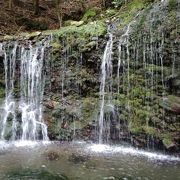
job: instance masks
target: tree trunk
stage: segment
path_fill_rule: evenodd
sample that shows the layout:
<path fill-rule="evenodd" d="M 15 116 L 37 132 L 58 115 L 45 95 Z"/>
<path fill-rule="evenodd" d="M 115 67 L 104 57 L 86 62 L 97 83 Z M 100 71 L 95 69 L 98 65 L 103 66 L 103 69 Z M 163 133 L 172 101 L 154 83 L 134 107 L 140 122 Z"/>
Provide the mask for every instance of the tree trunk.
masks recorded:
<path fill-rule="evenodd" d="M 56 0 L 56 11 L 59 23 L 59 27 L 63 26 L 62 25 L 62 20 L 63 16 L 62 11 L 62 7 L 60 5 L 61 0 Z"/>
<path fill-rule="evenodd" d="M 34 14 L 37 15 L 39 14 L 39 0 L 34 0 Z"/>
<path fill-rule="evenodd" d="M 9 0 L 9 9 L 12 10 L 13 6 L 13 0 Z"/>

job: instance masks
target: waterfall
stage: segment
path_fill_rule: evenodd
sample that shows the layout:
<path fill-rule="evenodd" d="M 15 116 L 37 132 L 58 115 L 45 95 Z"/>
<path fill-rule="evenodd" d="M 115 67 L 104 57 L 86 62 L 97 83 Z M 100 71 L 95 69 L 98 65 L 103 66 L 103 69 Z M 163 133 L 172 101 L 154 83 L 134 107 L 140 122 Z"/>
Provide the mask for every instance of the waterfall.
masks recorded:
<path fill-rule="evenodd" d="M 112 80 L 112 54 L 113 40 L 113 36 L 110 32 L 109 35 L 109 39 L 107 42 L 104 53 L 102 60 L 101 69 L 100 83 L 101 81 L 100 88 L 100 107 L 99 124 L 99 143 L 102 143 L 103 141 L 103 135 L 106 128 L 104 126 L 105 117 L 104 110 L 106 102 L 105 101 L 105 95 L 107 94 L 109 102 L 108 103 L 110 104 L 111 97 L 109 96 L 112 96 L 112 90 L 111 83 L 113 82 L 106 82 Z"/>
<path fill-rule="evenodd" d="M 115 69 L 117 68 L 116 80 L 117 84 L 113 86 L 113 92 L 109 93 L 113 95 L 112 104 L 114 104 L 116 112 L 118 112 L 118 119 L 113 127 L 115 131 L 115 139 L 124 139 L 132 142 L 136 141 L 134 134 L 139 133 L 144 133 L 146 136 L 146 144 L 147 148 L 154 147 L 156 143 L 155 139 L 158 133 L 156 130 L 158 121 L 162 120 L 162 127 L 166 126 L 166 114 L 165 108 L 167 101 L 167 76 L 174 73 L 176 58 L 174 51 L 173 42 L 171 45 L 173 50 L 172 57 L 173 61 L 172 62 L 171 73 L 167 68 L 167 57 L 165 57 L 165 53 L 167 46 L 167 35 L 158 29 L 154 28 L 155 24 L 154 19 L 148 24 L 146 24 L 145 28 L 141 27 L 142 30 L 138 29 L 143 20 L 143 13 L 137 13 L 134 19 L 127 25 L 124 34 L 120 35 L 118 47 L 116 43 L 112 44 L 114 53 L 113 62 L 111 65 Z M 100 92 L 101 94 L 100 99 L 101 101 L 99 121 L 99 141 L 101 144 L 107 135 L 108 137 L 109 127 L 104 125 L 108 121 L 106 116 L 105 109 L 107 105 L 106 100 L 108 93 L 106 88 L 109 80 L 108 75 L 109 72 L 108 65 L 106 69 L 106 65 L 108 54 L 107 49 L 111 41 L 109 38 L 105 49 L 101 67 L 101 85 Z M 161 112 L 162 112 L 157 119 L 157 123 L 155 116 Z M 153 10 L 150 18 L 154 17 Z M 166 133 L 164 128 L 162 128 L 163 133 Z M 112 138 L 112 134 L 110 131 L 110 138 Z M 110 125 L 113 118 L 111 116 Z M 117 132 L 119 132 L 119 136 L 117 138 Z M 115 40 L 118 37 L 114 37 Z"/>
<path fill-rule="evenodd" d="M 9 115 L 10 116 L 12 116 L 12 136 L 13 140 L 15 138 L 16 124 L 15 105 L 16 107 L 15 102 L 13 95 L 14 88 L 15 72 L 15 66 L 17 46 L 17 43 L 15 43 L 13 48 L 12 50 L 9 44 L 6 50 L 10 52 L 8 53 L 5 51 L 3 51 L 3 45 L 1 45 L 1 48 L 4 53 L 4 62 L 5 78 L 6 96 L 5 98 L 3 112 L 1 116 L 1 122 L 2 120 L 1 129 L 0 139 L 4 139 L 5 133 L 6 128 Z"/>
<path fill-rule="evenodd" d="M 6 95 L 2 108 L 3 112 L 0 120 L 2 125 L 0 131 L 1 139 L 18 140 L 48 140 L 47 129 L 47 125 L 43 122 L 42 109 L 42 103 L 44 90 L 45 76 L 43 72 L 43 65 L 45 58 L 45 50 L 49 43 L 49 38 L 46 38 L 39 42 L 34 45 L 32 42 L 28 41 L 23 45 L 18 42 L 6 42 L 1 44 L 2 50 L 4 54 L 4 69 L 5 73 Z M 16 89 L 18 89 L 18 95 L 21 97 L 16 99 L 15 92 Z M 17 80 L 20 79 L 20 82 Z"/>

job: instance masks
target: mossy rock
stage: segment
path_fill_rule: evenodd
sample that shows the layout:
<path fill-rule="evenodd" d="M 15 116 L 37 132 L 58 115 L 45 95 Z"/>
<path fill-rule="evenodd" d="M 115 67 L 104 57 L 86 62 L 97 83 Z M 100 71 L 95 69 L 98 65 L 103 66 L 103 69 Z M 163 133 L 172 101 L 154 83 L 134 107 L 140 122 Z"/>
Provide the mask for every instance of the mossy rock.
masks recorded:
<path fill-rule="evenodd" d="M 67 37 L 69 35 L 77 35 L 77 37 L 82 36 L 88 37 L 89 36 L 100 36 L 105 34 L 106 32 L 106 28 L 105 24 L 101 21 L 95 21 L 90 23 L 89 23 L 85 25 L 79 26 L 81 27 L 72 26 L 62 27 L 61 29 L 52 31 L 46 31 L 42 32 L 42 35 L 47 35 L 51 34 L 56 35 L 59 37 Z"/>
<path fill-rule="evenodd" d="M 74 26 L 78 27 L 84 24 L 84 21 L 79 21 L 67 20 L 69 21 L 65 21 L 64 24 L 66 26 Z"/>
<path fill-rule="evenodd" d="M 134 0 L 129 3 L 127 5 L 128 10 L 132 12 L 133 11 L 142 10 L 140 9 L 144 8 L 147 2 L 144 0 Z"/>
<path fill-rule="evenodd" d="M 76 42 L 80 43 L 83 41 L 87 43 L 92 37 L 104 36 L 106 33 L 106 26 L 104 22 L 102 21 L 94 21 L 87 24 L 81 25 L 84 23 L 81 21 L 71 21 L 71 25 L 69 26 L 63 27 L 57 30 L 48 30 L 40 32 L 40 31 L 35 32 L 31 33 L 21 33 L 20 35 L 16 36 L 10 36 L 8 35 L 3 37 L 2 41 L 16 40 L 27 39 L 33 39 L 37 37 L 39 39 L 44 38 L 42 37 L 53 35 L 54 37 L 63 38 L 68 38 L 73 42 L 75 39 L 76 41 Z"/>
<path fill-rule="evenodd" d="M 176 113 L 180 114 L 180 97 L 174 96 L 175 95 L 171 95 L 167 96 L 164 100 L 161 100 L 160 106 L 164 108 L 166 110 Z"/>
<path fill-rule="evenodd" d="M 171 10 L 175 10 L 177 7 L 177 0 L 169 0 L 169 6 L 168 4 L 169 8 L 170 12 Z"/>
<path fill-rule="evenodd" d="M 26 38 L 31 40 L 41 35 L 41 32 L 39 31 L 35 31 L 37 32 L 33 32 L 29 34 L 27 34 Z"/>
<path fill-rule="evenodd" d="M 156 131 L 154 127 L 147 126 L 143 126 L 143 131 L 144 129 L 145 134 L 152 136 L 155 136 L 156 135 Z"/>
<path fill-rule="evenodd" d="M 135 127 L 130 127 L 128 128 L 129 132 L 133 133 L 131 134 L 137 134 L 135 135 L 140 134 L 143 132 L 143 131 L 141 127 L 137 127 L 133 126 Z"/>
<path fill-rule="evenodd" d="M 82 105 L 81 109 L 82 109 L 81 113 L 81 117 L 80 121 L 82 126 L 83 127 L 87 126 L 89 122 L 92 122 L 95 118 L 96 120 L 97 115 L 98 105 L 98 99 L 90 97 L 86 97 L 88 98 L 83 98 L 82 101 Z"/>
<path fill-rule="evenodd" d="M 52 42 L 50 44 L 51 48 L 51 52 L 54 53 L 59 52 L 60 51 L 62 47 L 60 43 L 57 41 Z"/>
<path fill-rule="evenodd" d="M 174 146 L 173 138 L 172 138 L 171 134 L 164 134 L 162 138 L 162 141 L 164 145 L 167 149 L 172 148 L 170 147 Z"/>
<path fill-rule="evenodd" d="M 97 42 L 96 41 L 92 41 L 87 44 L 85 46 L 82 50 L 82 52 L 89 51 L 93 49 L 95 46 L 96 48 Z"/>

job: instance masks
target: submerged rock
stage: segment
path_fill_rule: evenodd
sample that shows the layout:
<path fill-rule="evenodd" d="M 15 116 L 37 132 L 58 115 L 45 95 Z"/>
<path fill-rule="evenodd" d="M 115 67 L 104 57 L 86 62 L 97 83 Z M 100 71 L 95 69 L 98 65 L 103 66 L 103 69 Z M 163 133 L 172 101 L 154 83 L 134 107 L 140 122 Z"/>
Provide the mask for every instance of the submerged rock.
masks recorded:
<path fill-rule="evenodd" d="M 46 159 L 50 161 L 59 160 L 59 154 L 57 152 L 51 151 L 52 152 L 48 152 L 46 156 Z"/>
<path fill-rule="evenodd" d="M 84 154 L 80 155 L 82 154 L 77 154 L 73 153 L 69 158 L 69 161 L 75 163 L 75 164 L 82 163 L 83 163 L 89 160 L 90 157 L 87 155 L 82 155 Z"/>

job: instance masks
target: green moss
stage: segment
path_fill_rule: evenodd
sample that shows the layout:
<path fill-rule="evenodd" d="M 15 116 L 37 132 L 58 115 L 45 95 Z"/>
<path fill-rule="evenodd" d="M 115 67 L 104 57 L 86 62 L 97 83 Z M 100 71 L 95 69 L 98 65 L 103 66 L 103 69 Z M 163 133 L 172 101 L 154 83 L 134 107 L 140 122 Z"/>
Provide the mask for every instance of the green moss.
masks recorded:
<path fill-rule="evenodd" d="M 126 6 L 122 6 L 125 8 L 117 15 L 116 15 L 121 21 L 121 23 L 119 27 L 118 28 L 120 31 L 124 29 L 124 27 L 128 25 L 134 18 L 138 11 L 144 8 L 146 8 L 148 3 L 144 0 L 136 0 L 129 2 Z M 145 21 L 146 16 L 148 11 L 146 9 L 144 13 L 144 14 L 141 19 L 137 28 L 139 30 L 143 25 Z M 149 9 L 148 7 L 147 9 Z"/>
<path fill-rule="evenodd" d="M 130 4 L 129 2 L 127 6 L 129 11 L 136 11 L 142 9 L 145 5 L 146 1 L 142 0 L 134 0 L 130 2 Z"/>
<path fill-rule="evenodd" d="M 119 107 L 122 107 L 126 105 L 128 98 L 127 100 L 127 96 L 124 95 L 126 94 L 122 94 L 114 93 L 113 96 L 113 100 L 114 98 L 113 103 L 113 104 Z"/>
<path fill-rule="evenodd" d="M 176 9 L 177 1 L 175 0 L 169 0 L 169 9 L 170 11 Z"/>
<path fill-rule="evenodd" d="M 129 16 L 129 12 L 127 11 L 123 11 L 125 12 L 121 12 L 117 17 L 117 18 L 122 19 L 123 19 Z"/>
<path fill-rule="evenodd" d="M 145 21 L 146 21 L 147 14 L 149 13 L 150 9 L 150 7 L 149 7 L 145 9 L 143 14 L 140 18 L 139 23 L 137 25 L 136 30 L 136 34 L 140 33 L 138 32 L 141 31 L 141 29 L 143 29 Z"/>
<path fill-rule="evenodd" d="M 172 9 L 173 10 L 169 11 L 167 19 L 167 21 L 170 27 L 171 25 L 172 29 L 176 29 L 176 25 L 177 21 L 176 16 L 176 10 Z"/>
<path fill-rule="evenodd" d="M 154 127 L 146 126 L 144 126 L 142 127 L 144 131 L 147 135 L 154 136 L 156 135 L 156 131 Z"/>
<path fill-rule="evenodd" d="M 130 92 L 130 98 L 134 99 L 137 98 L 142 98 L 144 95 L 145 97 L 145 95 L 147 92 L 144 87 L 140 86 L 137 86 L 133 88 Z"/>
<path fill-rule="evenodd" d="M 153 71 L 154 73 L 157 72 L 159 74 L 163 73 L 162 72 L 162 66 L 160 66 L 152 64 L 146 64 L 146 68 L 143 69 L 147 72 L 150 71 L 154 70 Z M 172 71 L 170 67 L 164 66 L 163 67 L 163 72 L 164 76 L 168 76 L 171 75 L 171 71 Z"/>
<path fill-rule="evenodd" d="M 128 129 L 131 133 L 136 134 L 142 133 L 143 131 L 142 127 L 137 124 L 133 123 L 129 123 Z"/>
<path fill-rule="evenodd" d="M 70 124 L 70 128 L 74 130 L 81 129 L 83 128 L 82 123 L 79 121 L 75 121 Z"/>
<path fill-rule="evenodd" d="M 172 134 L 163 134 L 162 137 L 162 141 L 165 147 L 168 148 L 173 144 L 173 139 L 171 135 Z"/>
<path fill-rule="evenodd" d="M 179 112 L 177 111 L 180 107 L 180 98 L 178 96 L 170 95 L 168 96 L 167 96 L 165 100 L 162 100 L 161 98 L 160 106 L 165 109 L 169 111 L 175 112 Z"/>
<path fill-rule="evenodd" d="M 5 88 L 4 87 L 0 87 L 0 98 L 6 97 L 5 96 Z"/>
<path fill-rule="evenodd" d="M 4 41 L 18 39 L 32 39 L 36 38 L 36 37 L 40 39 L 41 38 L 44 36 L 54 35 L 60 38 L 66 38 L 72 42 L 75 40 L 80 42 L 85 41 L 89 41 L 90 38 L 94 36 L 101 36 L 105 35 L 106 31 L 106 24 L 101 21 L 96 21 L 77 27 L 77 24 L 65 27 L 60 28 L 62 29 L 54 30 L 48 30 L 40 32 L 26 33 L 22 33 L 18 36 L 4 36 L 3 39 Z M 83 23 L 81 21 L 77 22 L 80 23 L 79 25 Z"/>
<path fill-rule="evenodd" d="M 175 39 L 177 36 L 177 31 L 178 30 L 174 29 L 170 32 L 170 37 L 171 39 Z"/>
<path fill-rule="evenodd" d="M 88 43 L 87 43 L 83 49 L 81 50 L 82 52 L 86 51 L 90 51 L 91 50 L 95 47 L 96 47 L 97 43 L 96 41 L 92 41 Z"/>
<path fill-rule="evenodd" d="M 88 9 L 85 13 L 82 19 L 82 21 L 87 21 L 88 19 L 96 16 L 96 11 L 93 9 Z"/>
<path fill-rule="evenodd" d="M 106 11 L 106 15 L 111 16 L 117 15 L 117 11 L 114 9 L 107 9 Z"/>
<path fill-rule="evenodd" d="M 51 53 L 55 53 L 60 51 L 61 47 L 60 43 L 57 41 L 53 41 L 50 43 L 51 49 Z"/>
<path fill-rule="evenodd" d="M 92 122 L 95 118 L 97 113 L 98 107 L 97 109 L 98 103 L 98 99 L 90 97 L 86 98 L 83 98 L 82 100 L 81 115 L 81 121 L 80 119 L 82 127 L 86 126 L 89 122 Z"/>
<path fill-rule="evenodd" d="M 56 35 L 60 37 L 65 37 L 69 35 L 86 36 L 100 36 L 105 34 L 106 32 L 106 27 L 104 23 L 100 21 L 94 21 L 96 22 L 92 22 L 85 25 L 79 26 L 81 27 L 72 26 L 62 27 L 61 29 L 52 31 L 45 31 L 41 34 L 46 35 L 47 35 L 51 34 Z"/>
<path fill-rule="evenodd" d="M 113 0 L 112 3 L 115 7 L 119 7 L 123 5 L 125 2 L 125 0 Z"/>

